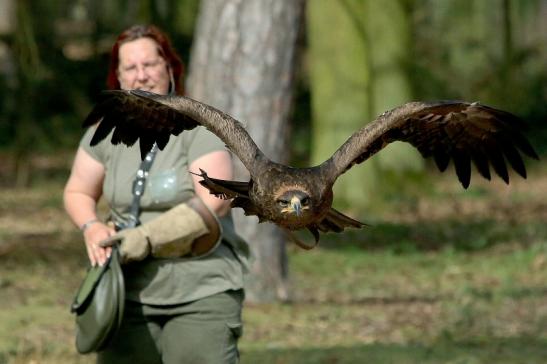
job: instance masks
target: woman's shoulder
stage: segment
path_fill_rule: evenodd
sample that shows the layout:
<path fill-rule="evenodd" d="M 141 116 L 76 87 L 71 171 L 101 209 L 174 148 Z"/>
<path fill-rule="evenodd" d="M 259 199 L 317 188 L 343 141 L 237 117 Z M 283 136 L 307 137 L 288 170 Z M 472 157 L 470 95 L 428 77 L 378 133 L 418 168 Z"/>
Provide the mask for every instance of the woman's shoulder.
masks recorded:
<path fill-rule="evenodd" d="M 82 149 L 95 159 L 103 163 L 106 155 L 106 150 L 110 141 L 111 136 L 110 135 L 102 141 L 97 144 L 98 145 L 91 146 L 91 141 L 97 127 L 97 123 L 87 129 L 81 139 L 79 145 Z"/>

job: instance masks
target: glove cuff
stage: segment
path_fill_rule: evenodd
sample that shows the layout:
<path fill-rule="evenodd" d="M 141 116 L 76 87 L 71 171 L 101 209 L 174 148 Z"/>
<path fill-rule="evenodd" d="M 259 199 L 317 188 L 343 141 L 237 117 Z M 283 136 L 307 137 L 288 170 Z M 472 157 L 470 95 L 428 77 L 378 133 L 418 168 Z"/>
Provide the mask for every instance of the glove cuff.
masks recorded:
<path fill-rule="evenodd" d="M 214 250 L 221 240 L 222 232 L 222 228 L 217 216 L 197 195 L 187 201 L 188 206 L 192 208 L 202 219 L 209 232 L 195 239 L 192 245 L 191 254 L 194 257 L 206 255 Z"/>
<path fill-rule="evenodd" d="M 219 244 L 221 233 L 220 225 L 214 213 L 209 210 L 199 197 L 195 196 L 186 202 L 176 206 L 163 214 L 139 227 L 144 231 L 150 243 L 152 256 L 159 258 L 193 257 L 202 256 L 213 250 Z"/>

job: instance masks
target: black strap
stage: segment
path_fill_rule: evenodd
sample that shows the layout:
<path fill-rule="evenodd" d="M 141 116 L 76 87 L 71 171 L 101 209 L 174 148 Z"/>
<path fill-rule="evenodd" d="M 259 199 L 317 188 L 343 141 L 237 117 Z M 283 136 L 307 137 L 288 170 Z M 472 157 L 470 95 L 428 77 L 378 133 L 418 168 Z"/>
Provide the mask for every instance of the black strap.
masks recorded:
<path fill-rule="evenodd" d="M 158 148 L 156 144 L 154 144 L 151 150 L 147 154 L 145 158 L 142 161 L 137 171 L 135 180 L 133 182 L 132 189 L 133 199 L 130 208 L 128 216 L 128 220 L 124 227 L 131 228 L 140 225 L 139 217 L 140 211 L 140 200 L 144 192 L 145 188 L 145 182 L 154 160 L 157 152 Z"/>

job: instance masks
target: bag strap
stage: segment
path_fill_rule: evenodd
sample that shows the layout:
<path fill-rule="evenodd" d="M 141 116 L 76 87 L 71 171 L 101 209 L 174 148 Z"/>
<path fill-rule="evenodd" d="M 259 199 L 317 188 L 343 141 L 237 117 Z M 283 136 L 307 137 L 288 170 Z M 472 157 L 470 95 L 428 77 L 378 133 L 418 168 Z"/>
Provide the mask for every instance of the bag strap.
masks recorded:
<path fill-rule="evenodd" d="M 145 182 L 150 170 L 158 150 L 157 144 L 155 142 L 152 149 L 148 152 L 146 156 L 142 161 L 137 171 L 135 180 L 133 181 L 132 188 L 132 193 L 133 197 L 128 216 L 128 221 L 125 227 L 130 228 L 140 225 L 139 215 L 140 213 L 140 201 L 145 189 Z"/>

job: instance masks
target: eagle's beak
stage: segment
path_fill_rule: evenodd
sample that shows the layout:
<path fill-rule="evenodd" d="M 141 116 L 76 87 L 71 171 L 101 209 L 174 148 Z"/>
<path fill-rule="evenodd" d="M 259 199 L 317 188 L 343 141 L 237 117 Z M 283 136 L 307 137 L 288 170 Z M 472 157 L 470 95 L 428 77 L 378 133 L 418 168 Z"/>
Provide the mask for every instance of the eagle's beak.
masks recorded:
<path fill-rule="evenodd" d="M 297 216 L 300 216 L 302 211 L 302 207 L 300 199 L 298 197 L 294 196 L 290 201 L 291 207 Z"/>

